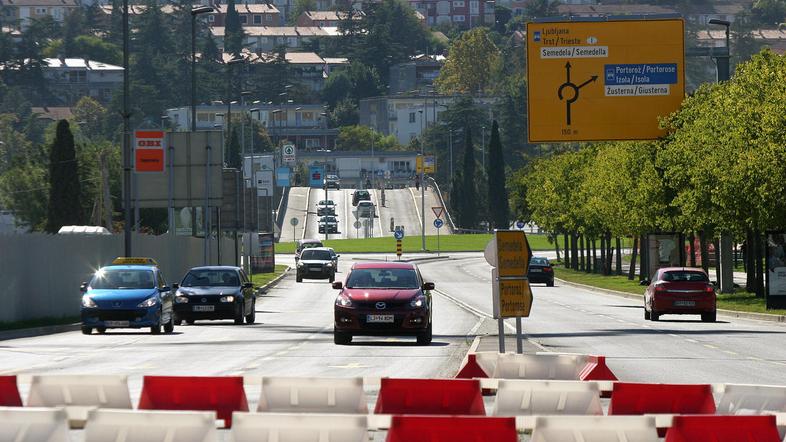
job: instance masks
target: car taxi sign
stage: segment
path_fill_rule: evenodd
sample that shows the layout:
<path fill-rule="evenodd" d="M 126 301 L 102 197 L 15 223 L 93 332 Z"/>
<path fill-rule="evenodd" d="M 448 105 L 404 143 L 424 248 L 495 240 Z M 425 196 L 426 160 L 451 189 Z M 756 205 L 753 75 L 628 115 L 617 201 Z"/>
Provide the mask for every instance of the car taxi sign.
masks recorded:
<path fill-rule="evenodd" d="M 138 257 L 117 257 L 112 262 L 113 265 L 149 265 L 158 266 L 157 262 L 152 258 Z"/>

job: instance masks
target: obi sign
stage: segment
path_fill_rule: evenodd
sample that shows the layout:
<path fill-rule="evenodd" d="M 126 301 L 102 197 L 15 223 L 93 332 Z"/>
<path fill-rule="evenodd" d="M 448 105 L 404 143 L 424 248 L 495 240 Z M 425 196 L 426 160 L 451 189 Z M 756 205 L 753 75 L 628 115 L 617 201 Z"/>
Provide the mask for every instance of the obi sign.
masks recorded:
<path fill-rule="evenodd" d="M 165 145 L 164 132 L 153 130 L 136 130 L 134 138 L 134 156 L 135 172 L 164 172 L 165 162 L 165 157 L 164 153 Z"/>
<path fill-rule="evenodd" d="M 681 19 L 662 20 L 628 20 L 593 22 L 557 22 L 529 23 L 527 27 L 528 124 L 530 142 L 560 142 L 606 140 L 635 140 L 660 138 L 664 133 L 658 126 L 658 118 L 667 116 L 678 109 L 684 97 L 684 25 Z"/>

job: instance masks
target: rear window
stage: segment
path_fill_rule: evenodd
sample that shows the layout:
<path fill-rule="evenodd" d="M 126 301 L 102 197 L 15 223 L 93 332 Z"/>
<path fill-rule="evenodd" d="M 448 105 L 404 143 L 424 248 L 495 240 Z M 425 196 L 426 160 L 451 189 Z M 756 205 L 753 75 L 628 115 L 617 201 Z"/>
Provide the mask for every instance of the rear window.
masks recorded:
<path fill-rule="evenodd" d="M 334 205 L 334 202 L 331 200 L 323 200 L 319 202 L 319 205 Z"/>
<path fill-rule="evenodd" d="M 303 260 L 317 260 L 328 261 L 332 259 L 330 252 L 323 250 L 306 250 L 302 253 L 301 258 Z"/>
<path fill-rule="evenodd" d="M 661 280 L 665 281 L 700 282 L 709 282 L 708 276 L 704 272 L 690 271 L 667 271 L 661 276 Z"/>
<path fill-rule="evenodd" d="M 547 258 L 533 257 L 530 261 L 530 265 L 547 266 L 549 266 L 549 262 Z"/>
<path fill-rule="evenodd" d="M 357 191 L 356 193 L 358 197 L 368 197 L 370 195 L 368 191 Z"/>
<path fill-rule="evenodd" d="M 301 250 L 304 250 L 309 248 L 322 247 L 322 246 L 321 242 L 309 242 L 307 243 L 303 243 L 301 246 Z"/>

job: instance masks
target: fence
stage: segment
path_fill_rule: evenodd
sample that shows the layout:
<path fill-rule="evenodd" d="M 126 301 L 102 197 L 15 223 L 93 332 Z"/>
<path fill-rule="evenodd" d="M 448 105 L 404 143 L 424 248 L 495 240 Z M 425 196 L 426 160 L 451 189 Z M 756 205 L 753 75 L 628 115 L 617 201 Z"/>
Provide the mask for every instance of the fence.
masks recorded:
<path fill-rule="evenodd" d="M 81 293 L 79 289 L 80 282 L 88 280 L 99 267 L 109 264 L 115 258 L 123 255 L 123 235 L 101 235 L 93 236 L 71 235 L 54 235 L 38 233 L 12 235 L 0 235 L 0 303 L 4 306 L 0 311 L 0 323 L 48 317 L 64 317 L 79 315 Z M 203 264 L 203 241 L 200 237 L 136 235 L 132 237 L 133 256 L 154 257 L 161 267 L 168 283 L 179 282 L 189 268 Z M 225 238 L 221 242 L 221 264 L 234 265 L 235 259 L 234 241 Z M 212 258 L 210 263 L 217 263 L 216 239 L 211 246 Z"/>

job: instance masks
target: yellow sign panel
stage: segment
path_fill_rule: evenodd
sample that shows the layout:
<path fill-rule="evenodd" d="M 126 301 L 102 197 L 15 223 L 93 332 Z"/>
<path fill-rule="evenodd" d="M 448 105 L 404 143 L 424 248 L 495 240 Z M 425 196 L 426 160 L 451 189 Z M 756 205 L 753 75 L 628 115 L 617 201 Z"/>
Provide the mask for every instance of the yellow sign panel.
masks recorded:
<path fill-rule="evenodd" d="M 496 256 L 498 273 L 500 277 L 526 277 L 528 272 L 528 268 L 531 252 L 524 231 L 496 231 Z"/>
<path fill-rule="evenodd" d="M 631 20 L 592 22 L 566 22 L 528 23 L 527 31 L 528 132 L 530 142 L 555 142 L 653 139 L 661 137 L 664 133 L 658 126 L 658 118 L 667 116 L 678 109 L 684 97 L 684 22 L 680 19 L 664 20 Z"/>
<path fill-rule="evenodd" d="M 149 265 L 158 266 L 157 262 L 153 258 L 133 257 L 118 257 L 113 260 L 112 265 Z"/>
<path fill-rule="evenodd" d="M 499 311 L 497 317 L 507 318 L 512 317 L 529 317 L 533 299 L 530 286 L 528 280 L 520 279 L 522 280 L 498 280 L 498 287 Z"/>
<path fill-rule="evenodd" d="M 419 154 L 416 158 L 416 173 L 421 173 L 421 171 L 424 173 L 431 174 L 435 173 L 436 169 L 436 163 L 434 155 L 428 155 L 424 156 Z"/>

